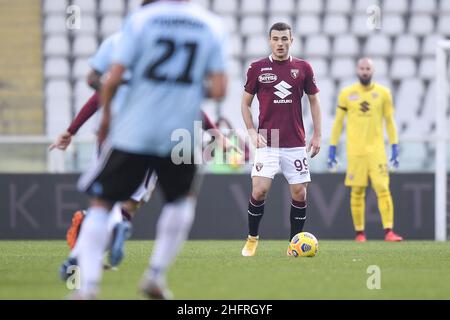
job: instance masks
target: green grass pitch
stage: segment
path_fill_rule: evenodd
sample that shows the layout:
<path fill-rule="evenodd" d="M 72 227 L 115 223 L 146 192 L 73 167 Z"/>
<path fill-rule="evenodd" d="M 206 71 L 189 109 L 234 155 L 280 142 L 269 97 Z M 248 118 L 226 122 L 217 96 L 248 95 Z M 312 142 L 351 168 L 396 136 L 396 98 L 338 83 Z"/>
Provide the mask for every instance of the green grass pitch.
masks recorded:
<path fill-rule="evenodd" d="M 169 284 L 177 299 L 450 299 L 450 242 L 440 243 L 424 241 L 408 241 L 401 243 L 387 243 L 376 241 L 357 243 L 350 241 L 323 241 L 319 240 L 319 254 L 313 258 L 287 258 L 286 253 L 286 241 L 261 240 L 256 257 L 241 257 L 240 252 L 244 241 L 188 241 L 169 273 Z M 71 293 L 58 278 L 57 269 L 68 253 L 68 248 L 64 241 L 0 241 L 0 299 L 63 299 Z M 128 241 L 126 249 L 127 256 L 117 271 L 105 271 L 100 299 L 142 299 L 137 290 L 137 284 L 147 264 L 153 241 Z M 366 272 L 370 265 L 378 265 L 381 273 L 381 289 L 367 289 L 367 279 L 372 275 Z"/>

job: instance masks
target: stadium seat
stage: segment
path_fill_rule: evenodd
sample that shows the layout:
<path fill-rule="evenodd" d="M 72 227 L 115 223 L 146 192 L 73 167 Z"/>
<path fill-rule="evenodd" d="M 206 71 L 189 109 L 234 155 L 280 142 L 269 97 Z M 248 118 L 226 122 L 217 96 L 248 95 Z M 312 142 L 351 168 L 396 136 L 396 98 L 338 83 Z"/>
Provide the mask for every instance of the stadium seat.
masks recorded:
<path fill-rule="evenodd" d="M 311 35 L 313 36 L 309 36 L 306 38 L 305 47 L 305 51 L 304 51 L 307 56 L 320 57 L 328 56 L 330 54 L 330 50 L 331 48 L 329 38 L 323 35 Z"/>
<path fill-rule="evenodd" d="M 391 77 L 395 80 L 399 80 L 405 78 L 410 78 L 415 76 L 416 74 L 416 65 L 415 61 L 411 58 L 394 58 L 392 62 L 391 69 Z"/>
<path fill-rule="evenodd" d="M 429 0 L 425 1 L 421 0 L 412 0 L 411 7 L 411 11 L 413 12 L 431 14 L 435 13 L 437 8 L 435 0 Z"/>
<path fill-rule="evenodd" d="M 368 8 L 375 5 L 375 6 L 379 6 L 380 2 L 379 0 L 355 0 L 354 11 L 361 13 L 367 13 Z"/>
<path fill-rule="evenodd" d="M 322 13 L 324 7 L 323 2 L 323 0 L 317 0 L 313 1 L 309 0 L 299 0 L 298 3 L 298 7 L 297 12 L 310 13 Z"/>
<path fill-rule="evenodd" d="M 387 14 L 382 17 L 382 32 L 388 35 L 399 35 L 404 33 L 405 27 L 405 22 L 402 16 L 401 15 L 393 14 Z"/>
<path fill-rule="evenodd" d="M 338 83 L 336 88 L 337 92 L 335 93 L 337 93 L 344 88 L 345 88 L 356 83 L 359 80 L 357 80 L 355 72 L 353 72 L 353 75 L 347 78 L 342 79 L 338 79 Z"/>
<path fill-rule="evenodd" d="M 399 95 L 407 95 L 412 96 L 415 98 L 419 98 L 423 95 L 425 90 L 423 82 L 419 79 L 415 78 L 409 78 L 407 79 L 403 79 L 400 84 L 397 92 L 398 92 Z"/>
<path fill-rule="evenodd" d="M 84 15 L 87 14 L 95 14 L 97 10 L 96 1 L 88 0 L 73 0 L 72 3 L 72 4 L 80 7 L 82 14 L 82 18 L 84 18 Z"/>
<path fill-rule="evenodd" d="M 65 35 L 57 35 L 53 36 L 48 36 L 45 41 L 44 46 L 44 52 L 46 56 L 64 56 L 68 55 L 70 51 L 70 47 L 68 39 Z"/>
<path fill-rule="evenodd" d="M 303 45 L 301 37 L 297 37 L 294 35 L 292 46 L 290 48 L 290 54 L 295 57 L 302 57 L 303 55 Z"/>
<path fill-rule="evenodd" d="M 442 35 L 449 36 L 450 34 L 450 14 L 445 14 L 447 15 L 440 15 L 438 20 L 437 29 L 437 33 Z"/>
<path fill-rule="evenodd" d="M 238 12 L 238 1 L 236 0 L 229 0 L 225 1 L 221 0 L 213 0 L 213 4 L 212 9 L 215 13 L 221 14 L 225 13 L 230 14 L 237 12 Z"/>
<path fill-rule="evenodd" d="M 142 0 L 129 0 L 128 5 L 128 13 L 133 11 L 137 9 L 141 6 L 142 2 Z M 197 0 L 193 0 L 193 2 L 197 3 L 210 2 L 207 0 L 203 1 Z"/>
<path fill-rule="evenodd" d="M 123 15 L 125 12 L 125 5 L 124 0 L 100 0 L 99 7 L 99 12 L 103 15 L 114 14 L 119 15 Z"/>
<path fill-rule="evenodd" d="M 242 48 L 243 49 L 242 43 L 242 39 L 239 35 L 235 34 L 233 34 L 229 36 L 228 39 L 227 47 L 229 55 L 234 56 L 232 57 L 237 57 L 243 54 Z"/>
<path fill-rule="evenodd" d="M 256 34 L 248 37 L 246 42 L 245 45 L 244 54 L 248 56 L 263 56 L 267 55 L 268 57 L 270 50 L 268 44 L 267 36 L 262 34 Z"/>
<path fill-rule="evenodd" d="M 61 14 L 50 14 L 45 17 L 44 22 L 44 31 L 47 35 L 51 35 L 66 34 L 67 30 L 66 25 L 66 19 L 65 15 Z"/>
<path fill-rule="evenodd" d="M 396 0 L 394 1 L 384 0 L 383 3 L 382 9 L 384 13 L 394 13 L 403 14 L 407 12 L 408 10 L 408 0 Z"/>
<path fill-rule="evenodd" d="M 222 17 L 221 15 L 222 21 L 227 31 L 229 36 L 232 35 L 238 31 L 238 23 L 236 18 L 235 15 L 223 15 Z"/>
<path fill-rule="evenodd" d="M 230 77 L 231 81 L 233 81 L 233 79 L 239 79 L 241 80 L 245 75 L 243 71 L 241 63 L 239 59 L 229 59 L 228 64 L 227 72 L 229 77 Z"/>
<path fill-rule="evenodd" d="M 68 4 L 67 0 L 44 0 L 43 7 L 43 11 L 45 14 L 54 13 L 65 13 Z"/>
<path fill-rule="evenodd" d="M 306 58 L 306 59 L 310 64 L 313 69 L 315 77 L 318 79 L 319 78 L 323 78 L 327 77 L 329 73 L 327 60 L 322 58 Z"/>
<path fill-rule="evenodd" d="M 387 87 L 388 88 L 392 91 L 393 87 L 392 82 L 390 78 L 386 76 L 382 76 L 377 73 L 375 76 L 374 81 L 378 83 L 383 86 Z"/>
<path fill-rule="evenodd" d="M 45 63 L 44 72 L 46 78 L 68 78 L 70 73 L 69 63 L 67 59 L 58 57 L 59 58 L 50 58 L 46 59 Z"/>
<path fill-rule="evenodd" d="M 80 33 L 87 34 L 96 35 L 98 29 L 97 26 L 97 20 L 95 16 L 93 15 L 87 14 L 83 14 L 81 18 L 81 28 L 75 32 Z"/>
<path fill-rule="evenodd" d="M 291 27 L 292 28 L 293 27 L 293 23 L 294 21 L 290 15 L 284 14 L 276 14 L 274 15 L 269 15 L 267 22 L 266 28 L 267 32 L 269 31 L 271 26 L 275 23 L 282 22 L 289 24 Z"/>
<path fill-rule="evenodd" d="M 395 39 L 394 46 L 394 54 L 397 56 L 416 56 L 419 52 L 419 42 L 417 37 L 412 35 L 400 35 Z"/>
<path fill-rule="evenodd" d="M 355 63 L 353 59 L 347 58 L 335 58 L 331 63 L 331 74 L 333 78 L 337 78 L 340 79 L 352 77 L 355 73 Z"/>
<path fill-rule="evenodd" d="M 348 21 L 346 16 L 345 15 L 335 14 L 327 14 L 324 19 L 323 24 L 323 30 L 326 34 L 331 35 L 335 35 L 347 33 L 348 29 Z"/>
<path fill-rule="evenodd" d="M 382 34 L 376 34 L 371 36 L 370 36 L 367 40 L 364 51 L 366 55 L 373 56 L 387 56 L 391 54 L 391 43 L 390 38 Z"/>
<path fill-rule="evenodd" d="M 434 24 L 433 17 L 429 15 L 426 15 L 423 14 L 419 15 L 412 15 L 409 22 L 409 32 L 412 34 L 422 36 L 429 34 L 434 32 Z"/>
<path fill-rule="evenodd" d="M 384 77 L 388 75 L 388 64 L 386 59 L 382 58 L 374 58 L 373 60 L 375 72 L 375 76 L 378 77 Z"/>
<path fill-rule="evenodd" d="M 333 54 L 336 56 L 354 56 L 358 55 L 360 50 L 358 40 L 354 36 L 350 34 L 345 34 L 347 35 L 342 35 L 338 36 L 334 39 L 333 48 Z"/>
<path fill-rule="evenodd" d="M 295 1 L 293 0 L 269 0 L 269 11 L 270 13 L 281 14 L 291 14 L 296 11 L 295 5 Z"/>
<path fill-rule="evenodd" d="M 425 36 L 423 41 L 422 44 L 422 48 L 421 52 L 423 56 L 429 56 L 433 55 L 433 57 L 436 53 L 436 45 L 438 41 L 438 40 L 442 38 L 440 35 L 436 34 L 431 34 L 426 36 Z"/>
<path fill-rule="evenodd" d="M 337 1 L 333 0 L 327 0 L 326 7 L 326 9 L 325 9 L 327 13 L 338 13 L 347 14 L 347 13 L 352 11 L 352 1 L 350 0 L 341 0 Z"/>
<path fill-rule="evenodd" d="M 242 1 L 241 4 L 241 8 L 240 10 L 243 16 L 254 14 L 261 14 L 265 13 L 266 7 L 266 1 L 264 0 L 254 0 L 250 1 Z"/>
<path fill-rule="evenodd" d="M 241 19 L 240 32 L 243 36 L 250 35 L 261 33 L 267 34 L 265 33 L 269 30 L 266 30 L 266 25 L 263 17 L 258 15 L 252 15 L 248 16 L 245 16 Z"/>
<path fill-rule="evenodd" d="M 55 100 L 56 100 L 60 97 L 66 97 L 70 98 L 71 96 L 71 87 L 69 81 L 60 79 L 56 80 L 51 79 L 47 81 L 45 88 L 45 95 L 46 99 Z"/>
<path fill-rule="evenodd" d="M 77 79 L 86 79 L 86 77 L 91 68 L 88 59 L 80 58 L 81 59 L 76 59 L 73 65 L 72 75 Z"/>
<path fill-rule="evenodd" d="M 419 66 L 419 74 L 418 72 L 419 77 L 425 80 L 431 80 L 436 78 L 436 67 L 435 58 L 433 57 L 428 57 L 430 58 L 425 58 L 421 59 Z"/>
<path fill-rule="evenodd" d="M 244 84 L 243 80 L 235 80 L 229 82 L 229 89 L 228 87 L 229 92 L 235 92 L 235 94 L 228 94 L 222 103 L 220 107 L 222 116 L 230 121 L 233 128 L 238 129 L 246 129 L 240 112 L 241 100 L 243 89 Z"/>
<path fill-rule="evenodd" d="M 46 132 L 48 137 L 54 137 L 60 134 L 65 131 L 70 123 L 71 117 L 70 98 L 61 96 L 61 97 L 46 100 Z"/>
<path fill-rule="evenodd" d="M 351 33 L 352 33 L 357 36 L 368 36 L 375 33 L 374 32 L 374 31 L 367 27 L 368 19 L 366 14 L 354 14 L 356 15 L 352 15 L 351 28 Z"/>
<path fill-rule="evenodd" d="M 300 14 L 297 18 L 297 19 L 295 27 L 295 34 L 300 35 L 305 35 L 318 34 L 321 30 L 321 25 L 320 18 L 318 15 L 308 14 L 302 15 L 304 14 Z"/>
<path fill-rule="evenodd" d="M 336 106 L 336 101 L 333 101 L 337 92 L 335 92 L 335 85 L 333 80 L 326 74 L 319 75 L 321 74 L 316 73 L 317 85 L 320 90 L 320 96 L 321 106 L 324 114 L 332 115 L 333 110 Z M 318 64 L 313 64 L 314 62 L 312 60 L 311 64 L 316 71 L 315 65 L 317 66 Z M 324 128 L 324 126 L 321 127 Z"/>
<path fill-rule="evenodd" d="M 76 104 L 76 111 L 79 111 L 83 104 L 91 97 L 94 92 L 94 90 L 88 86 L 88 85 L 85 80 L 86 79 L 80 79 L 76 81 L 74 89 L 74 95 L 75 99 L 79 101 L 81 103 Z"/>
<path fill-rule="evenodd" d="M 297 12 L 302 13 L 315 13 L 317 14 L 322 13 L 324 7 L 323 2 L 323 0 L 317 0 L 313 1 L 309 0 L 299 0 Z"/>
<path fill-rule="evenodd" d="M 73 44 L 73 51 L 72 53 L 76 56 L 89 56 L 93 54 L 97 49 L 98 44 L 97 43 L 96 37 L 87 35 L 81 35 L 76 37 L 75 38 Z"/>
<path fill-rule="evenodd" d="M 442 13 L 450 13 L 450 1 L 448 0 L 440 0 L 439 3 L 440 4 L 439 8 L 439 12 Z"/>
<path fill-rule="evenodd" d="M 106 15 L 101 19 L 100 28 L 100 32 L 103 37 L 105 37 L 110 35 L 121 30 L 122 27 L 123 19 L 121 15 Z"/>

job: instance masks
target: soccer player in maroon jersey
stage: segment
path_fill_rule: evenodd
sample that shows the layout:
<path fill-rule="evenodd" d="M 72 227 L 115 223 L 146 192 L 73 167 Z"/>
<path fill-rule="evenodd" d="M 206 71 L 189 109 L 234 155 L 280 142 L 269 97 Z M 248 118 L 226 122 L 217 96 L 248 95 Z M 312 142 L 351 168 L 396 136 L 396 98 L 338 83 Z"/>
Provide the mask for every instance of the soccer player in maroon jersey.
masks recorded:
<path fill-rule="evenodd" d="M 312 68 L 308 62 L 291 56 L 289 50 L 293 40 L 291 27 L 285 23 L 275 23 L 269 30 L 269 42 L 272 52 L 270 56 L 254 62 L 249 67 L 241 106 L 243 118 L 253 145 L 257 148 L 252 173 L 252 192 L 248 207 L 249 234 L 245 245 L 242 251 L 242 256 L 255 256 L 259 235 L 259 225 L 264 212 L 265 200 L 275 174 L 281 169 L 289 185 L 292 198 L 290 214 L 291 231 L 289 241 L 296 234 L 302 231 L 306 216 L 306 196 L 307 184 L 310 180 L 307 151 L 312 158 L 319 153 L 321 140 L 321 115 L 319 99 L 317 94 L 319 90 L 316 85 Z M 303 124 L 301 100 L 303 93 L 307 94 L 311 109 L 314 131 L 307 149 Z M 258 128 L 254 129 L 251 113 L 251 104 L 256 93 L 258 98 L 260 111 Z M 292 254 L 288 247 L 288 255 Z"/>

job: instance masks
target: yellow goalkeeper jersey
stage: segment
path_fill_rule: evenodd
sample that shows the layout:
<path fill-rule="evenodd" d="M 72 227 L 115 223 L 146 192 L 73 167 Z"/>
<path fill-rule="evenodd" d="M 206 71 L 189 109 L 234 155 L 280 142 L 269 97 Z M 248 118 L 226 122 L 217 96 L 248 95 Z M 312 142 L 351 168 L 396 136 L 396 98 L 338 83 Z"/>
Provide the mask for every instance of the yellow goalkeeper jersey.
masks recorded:
<path fill-rule="evenodd" d="M 348 157 L 353 156 L 365 156 L 375 153 L 385 155 L 384 136 L 384 125 L 383 120 L 386 120 L 388 135 L 391 144 L 398 143 L 397 132 L 393 118 L 394 112 L 394 108 L 391 94 L 389 89 L 376 83 L 372 83 L 370 86 L 366 87 L 358 82 L 343 89 L 339 95 L 335 122 L 334 122 L 330 144 L 337 145 L 342 129 L 344 118 L 347 118 L 346 125 L 347 137 L 346 141 Z"/>

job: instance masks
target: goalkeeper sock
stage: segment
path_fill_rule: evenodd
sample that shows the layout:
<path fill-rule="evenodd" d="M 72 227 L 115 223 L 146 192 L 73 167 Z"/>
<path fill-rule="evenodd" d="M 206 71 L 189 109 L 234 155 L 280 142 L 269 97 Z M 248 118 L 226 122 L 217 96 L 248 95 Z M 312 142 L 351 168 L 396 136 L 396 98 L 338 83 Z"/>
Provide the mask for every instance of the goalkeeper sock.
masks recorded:
<path fill-rule="evenodd" d="M 85 296 L 96 295 L 102 274 L 102 261 L 104 249 L 108 241 L 108 232 L 107 228 L 108 218 L 108 211 L 106 208 L 98 207 L 92 207 L 88 209 L 88 213 L 83 222 L 83 228 L 81 229 L 78 241 L 79 248 L 78 253 L 78 260 L 80 271 L 81 280 L 80 293 Z"/>
<path fill-rule="evenodd" d="M 392 197 L 390 191 L 385 189 L 384 191 L 377 193 L 378 202 L 379 210 L 381 215 L 383 227 L 385 229 L 392 229 L 393 227 L 393 219 L 394 211 Z"/>
<path fill-rule="evenodd" d="M 157 232 L 153 252 L 150 261 L 149 274 L 157 281 L 164 280 L 166 272 L 169 266 L 173 261 L 178 253 L 181 249 L 186 239 L 191 228 L 194 217 L 196 201 L 193 197 L 185 197 L 171 203 L 168 203 L 164 206 L 160 217 L 157 224 Z"/>
<path fill-rule="evenodd" d="M 251 198 L 248 205 L 248 215 L 249 231 L 249 235 L 255 237 L 257 237 L 259 233 L 259 228 L 260 222 L 264 213 L 264 206 L 265 202 L 264 200 L 260 201 L 255 200 L 252 196 Z"/>
<path fill-rule="evenodd" d="M 365 187 L 352 187 L 351 192 L 351 211 L 354 227 L 356 231 L 363 231 L 365 226 Z"/>
<path fill-rule="evenodd" d="M 291 229 L 289 241 L 297 234 L 301 232 L 302 232 L 304 224 L 306 220 L 306 207 L 307 209 L 306 201 L 297 201 L 292 199 L 290 213 L 290 221 Z"/>

